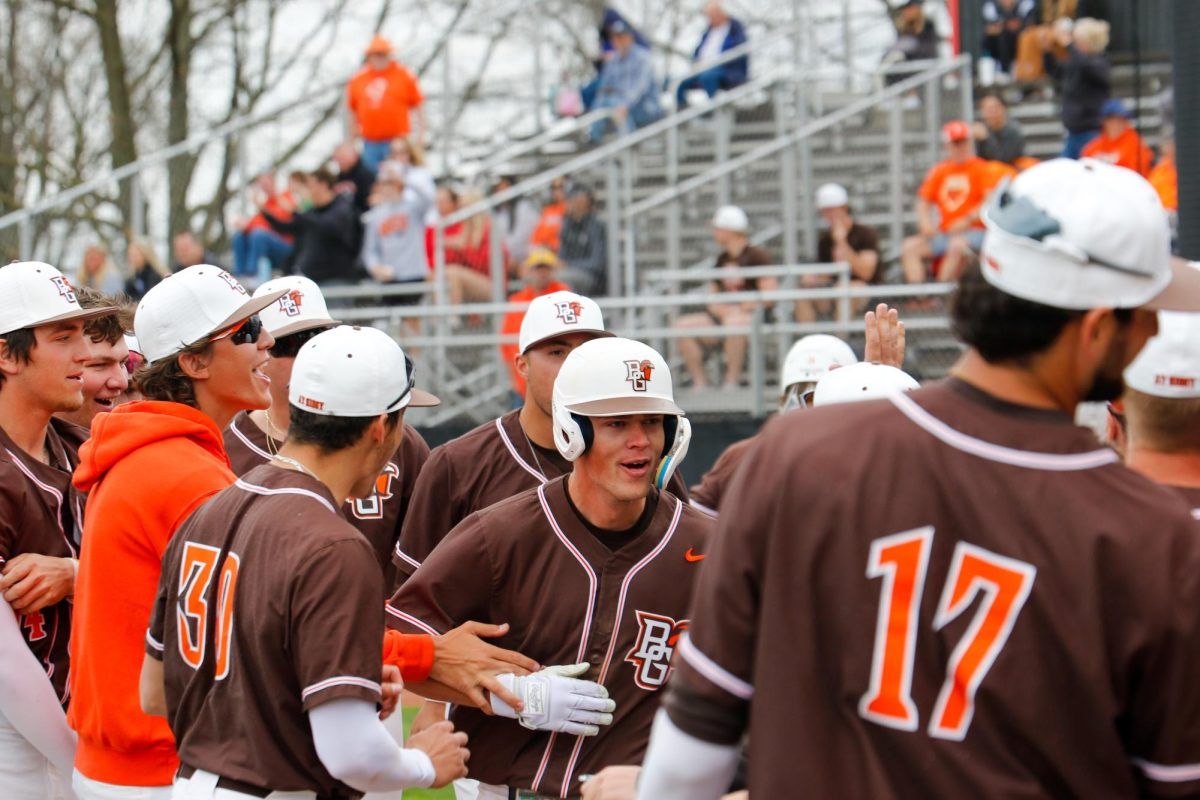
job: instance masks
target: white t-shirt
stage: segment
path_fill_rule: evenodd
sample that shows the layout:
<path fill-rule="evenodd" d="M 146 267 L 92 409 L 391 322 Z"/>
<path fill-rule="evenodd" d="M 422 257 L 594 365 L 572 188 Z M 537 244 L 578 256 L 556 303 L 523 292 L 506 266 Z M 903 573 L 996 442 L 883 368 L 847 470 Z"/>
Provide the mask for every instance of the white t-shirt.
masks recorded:
<path fill-rule="evenodd" d="M 728 35 L 730 26 L 728 22 L 718 27 L 712 28 L 708 36 L 703 43 L 697 58 L 697 61 L 701 63 L 714 60 L 720 56 L 724 42 Z"/>

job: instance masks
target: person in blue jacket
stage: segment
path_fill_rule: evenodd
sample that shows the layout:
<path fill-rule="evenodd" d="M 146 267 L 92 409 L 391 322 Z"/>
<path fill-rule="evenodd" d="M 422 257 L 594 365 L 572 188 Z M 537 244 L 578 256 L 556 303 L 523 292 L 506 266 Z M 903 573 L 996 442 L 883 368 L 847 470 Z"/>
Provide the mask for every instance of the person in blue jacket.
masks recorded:
<path fill-rule="evenodd" d="M 609 6 L 605 6 L 599 28 L 600 58 L 594 61 L 596 72 L 595 78 L 581 88 L 581 97 L 586 112 L 592 110 L 600 81 L 600 75 L 604 65 L 614 55 L 615 49 L 610 38 L 610 26 L 619 22 L 625 24 L 633 33 L 635 43 L 649 50 L 650 46 L 648 40 L 617 10 Z"/>
<path fill-rule="evenodd" d="M 742 22 L 728 15 L 720 2 L 713 0 L 705 5 L 704 12 L 709 24 L 693 54 L 693 63 L 698 66 L 714 61 L 724 53 L 745 43 L 747 39 L 745 28 Z M 732 88 L 747 82 L 749 63 L 748 54 L 742 56 L 708 68 L 683 81 L 677 89 L 677 107 L 681 109 L 687 106 L 687 92 L 697 89 L 703 89 L 711 99 L 719 90 Z"/>

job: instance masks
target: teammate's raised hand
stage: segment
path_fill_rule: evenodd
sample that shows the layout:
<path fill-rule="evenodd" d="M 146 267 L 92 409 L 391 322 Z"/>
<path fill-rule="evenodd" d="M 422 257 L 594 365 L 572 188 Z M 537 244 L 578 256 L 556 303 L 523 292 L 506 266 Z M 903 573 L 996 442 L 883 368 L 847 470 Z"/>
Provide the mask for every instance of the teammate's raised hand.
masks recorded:
<path fill-rule="evenodd" d="M 494 625 L 469 621 L 441 636 L 434 637 L 434 660 L 430 675 L 431 679 L 466 695 L 477 707 L 489 714 L 492 708 L 486 692 L 497 696 L 510 706 L 520 710 L 521 700 L 495 677 L 500 674 L 525 675 L 537 671 L 540 667 L 536 662 L 516 652 L 500 648 L 482 641 L 481 637 L 491 638 L 505 635 L 510 627 L 506 624 Z"/>
<path fill-rule="evenodd" d="M 494 695 L 491 700 L 492 709 L 496 715 L 517 719 L 522 726 L 536 730 L 554 731 L 577 735 L 593 736 L 599 733 L 599 727 L 611 724 L 615 707 L 605 687 L 594 682 L 576 679 L 590 668 L 588 663 L 553 666 L 528 676 L 502 675 L 497 678 L 513 694 L 519 697 L 523 704 L 521 712 L 517 712 L 499 696 Z"/>
<path fill-rule="evenodd" d="M 430 758 L 435 771 L 434 788 L 442 787 L 455 780 L 466 777 L 467 773 L 467 764 L 470 754 L 466 746 L 469 737 L 464 733 L 455 731 L 451 722 L 443 721 L 430 726 L 419 733 L 408 738 L 405 745 L 422 751 Z"/>
<path fill-rule="evenodd" d="M 899 320 L 898 311 L 881 302 L 874 311 L 868 311 L 864 316 L 866 338 L 865 343 L 864 361 L 883 364 L 902 369 L 905 355 L 905 332 L 904 323 Z"/>

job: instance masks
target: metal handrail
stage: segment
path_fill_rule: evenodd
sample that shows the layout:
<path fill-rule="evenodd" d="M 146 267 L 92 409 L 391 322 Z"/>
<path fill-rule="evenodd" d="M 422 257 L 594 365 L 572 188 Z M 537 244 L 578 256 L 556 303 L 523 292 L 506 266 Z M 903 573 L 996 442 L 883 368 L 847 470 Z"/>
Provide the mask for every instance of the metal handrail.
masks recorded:
<path fill-rule="evenodd" d="M 751 278 L 765 277 L 787 277 L 811 275 L 834 275 L 849 274 L 849 266 L 844 262 L 829 262 L 804 265 L 768 265 L 753 267 L 737 266 L 737 276 Z M 696 269 L 674 270 L 667 269 L 651 271 L 644 276 L 647 281 L 672 281 L 695 282 L 719 279 L 728 276 L 728 267 L 705 267 Z"/>

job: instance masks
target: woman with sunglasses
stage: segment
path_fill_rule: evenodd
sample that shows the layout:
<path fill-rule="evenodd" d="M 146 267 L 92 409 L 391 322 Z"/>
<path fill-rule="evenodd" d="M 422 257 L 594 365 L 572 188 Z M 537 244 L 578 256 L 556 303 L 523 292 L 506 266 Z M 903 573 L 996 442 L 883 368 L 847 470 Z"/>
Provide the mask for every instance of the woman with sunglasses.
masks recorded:
<path fill-rule="evenodd" d="M 96 416 L 92 438 L 82 447 L 75 485 L 90 494 L 84 521 L 84 539 L 75 594 L 69 721 L 79 737 L 73 785 L 78 798 L 169 798 L 177 761 L 173 738 L 165 720 L 142 713 L 138 688 L 146 622 L 155 598 L 163 553 L 174 531 L 200 504 L 235 481 L 223 443 L 221 430 L 241 411 L 268 407 L 270 381 L 264 369 L 273 340 L 257 313 L 280 299 L 282 291 L 252 298 L 230 274 L 214 266 L 197 264 L 150 288 L 136 309 L 134 327 L 145 363 L 132 378 L 143 399 Z"/>

